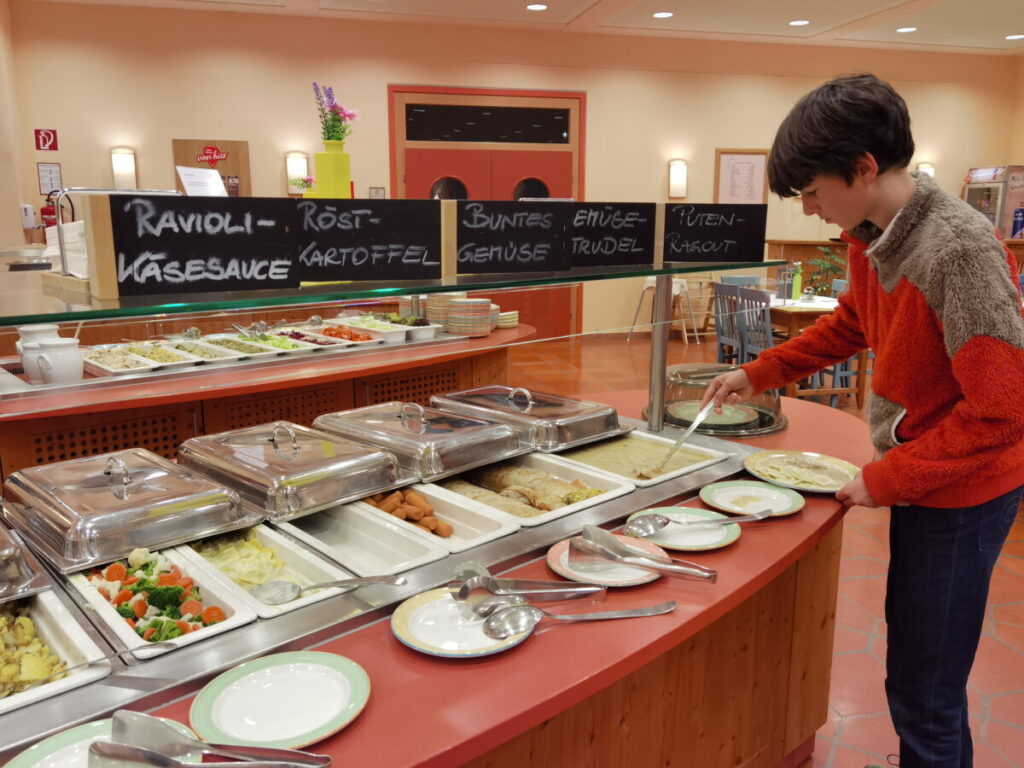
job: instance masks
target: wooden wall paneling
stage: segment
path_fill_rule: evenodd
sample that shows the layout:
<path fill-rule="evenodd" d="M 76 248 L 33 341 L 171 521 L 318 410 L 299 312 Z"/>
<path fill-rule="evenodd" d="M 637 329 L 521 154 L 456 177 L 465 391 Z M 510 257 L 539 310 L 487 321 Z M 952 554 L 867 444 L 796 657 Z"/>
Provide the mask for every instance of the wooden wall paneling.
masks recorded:
<path fill-rule="evenodd" d="M 194 402 L 113 412 L 65 416 L 60 418 L 5 423 L 0 426 L 0 469 L 4 477 L 18 469 L 136 447 L 145 448 L 164 457 L 173 458 L 180 442 L 202 433 L 203 425 L 199 405 Z"/>
<path fill-rule="evenodd" d="M 280 420 L 288 421 L 310 427 L 314 419 L 320 415 L 353 407 L 351 379 L 330 383 L 278 391 L 262 395 L 252 395 L 241 398 L 229 397 L 206 400 L 202 404 L 204 422 L 207 434 L 214 434 Z"/>
<path fill-rule="evenodd" d="M 527 765 L 591 768 L 707 768 L 711 766 L 742 766 L 746 768 L 775 768 L 786 756 L 786 701 L 804 695 L 808 682 L 790 673 L 796 652 L 793 635 L 798 564 L 794 566 L 721 619 L 652 662 L 564 712 L 466 764 L 466 768 L 510 768 Z"/>
<path fill-rule="evenodd" d="M 477 387 L 495 384 L 508 384 L 508 348 L 499 348 L 470 358 L 472 369 L 471 387 Z"/>
<path fill-rule="evenodd" d="M 429 404 L 430 397 L 435 394 L 469 388 L 472 381 L 472 359 L 459 359 L 408 370 L 353 379 L 355 407 L 395 401 L 408 402 L 415 402 L 425 406 Z"/>

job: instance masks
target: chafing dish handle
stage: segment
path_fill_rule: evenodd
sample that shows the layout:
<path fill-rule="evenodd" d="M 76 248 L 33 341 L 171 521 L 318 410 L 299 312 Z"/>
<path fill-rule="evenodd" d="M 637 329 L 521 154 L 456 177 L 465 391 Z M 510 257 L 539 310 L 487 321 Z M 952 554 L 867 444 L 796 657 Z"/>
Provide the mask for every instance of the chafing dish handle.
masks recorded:
<path fill-rule="evenodd" d="M 287 460 L 294 460 L 298 455 L 299 451 L 298 440 L 294 430 L 287 425 L 278 423 L 274 425 L 271 433 L 270 440 L 273 445 L 275 451 L 278 455 Z M 283 433 L 290 437 L 291 443 L 291 455 L 285 455 L 279 443 L 279 434 Z"/>
<path fill-rule="evenodd" d="M 516 387 L 510 391 L 506 398 L 511 404 L 521 408 L 521 410 L 528 411 L 535 401 L 533 400 L 531 392 L 528 389 L 520 387 Z M 525 405 L 520 407 L 516 401 L 516 395 L 523 395 L 525 398 Z"/>
<path fill-rule="evenodd" d="M 115 456 L 111 456 L 107 458 L 104 474 L 110 477 L 112 482 L 115 471 L 120 473 L 120 482 L 126 491 L 130 483 L 130 476 L 123 460 Z"/>
<path fill-rule="evenodd" d="M 413 431 L 408 424 L 407 420 L 410 416 L 409 411 L 412 410 L 419 422 L 416 432 L 422 435 L 425 431 L 426 415 L 423 407 L 417 403 L 411 402 L 405 402 L 399 410 L 398 417 L 403 427 L 410 431 Z"/>

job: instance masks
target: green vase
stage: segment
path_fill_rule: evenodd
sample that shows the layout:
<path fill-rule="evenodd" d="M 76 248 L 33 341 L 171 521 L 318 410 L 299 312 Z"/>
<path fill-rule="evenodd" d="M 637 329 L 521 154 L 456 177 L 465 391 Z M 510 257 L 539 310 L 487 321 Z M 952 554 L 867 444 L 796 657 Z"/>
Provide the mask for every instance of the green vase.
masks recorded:
<path fill-rule="evenodd" d="M 325 151 L 315 153 L 315 175 L 316 181 L 314 189 L 305 191 L 304 197 L 317 198 L 351 199 L 351 186 L 350 155 L 344 151 L 344 141 L 338 140 L 324 140 Z"/>

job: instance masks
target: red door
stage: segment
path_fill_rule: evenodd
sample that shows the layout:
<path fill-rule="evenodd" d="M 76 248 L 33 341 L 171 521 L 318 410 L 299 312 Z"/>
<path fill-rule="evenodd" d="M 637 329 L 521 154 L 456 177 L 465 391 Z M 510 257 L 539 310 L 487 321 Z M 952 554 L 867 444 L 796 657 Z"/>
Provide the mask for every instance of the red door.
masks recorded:
<path fill-rule="evenodd" d="M 519 183 L 529 179 L 538 179 L 548 188 L 547 198 L 572 198 L 572 186 L 573 158 L 572 152 L 524 151 L 491 151 L 491 200 L 512 200 L 514 191 Z"/>

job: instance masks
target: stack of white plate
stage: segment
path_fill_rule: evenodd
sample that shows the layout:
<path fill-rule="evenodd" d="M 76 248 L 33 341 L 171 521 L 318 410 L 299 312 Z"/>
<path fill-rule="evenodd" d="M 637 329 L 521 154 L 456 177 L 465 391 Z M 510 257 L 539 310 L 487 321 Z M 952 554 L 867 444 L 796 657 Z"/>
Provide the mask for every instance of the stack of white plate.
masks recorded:
<path fill-rule="evenodd" d="M 412 310 L 412 296 L 400 296 L 398 300 L 399 310 L 400 317 L 407 317 L 414 316 Z M 427 310 L 427 295 L 419 295 L 419 311 L 415 316 L 420 317 L 425 317 Z"/>
<path fill-rule="evenodd" d="M 517 326 L 519 322 L 519 315 L 518 311 L 511 311 L 507 312 L 500 312 L 498 316 L 497 328 L 502 329 L 513 328 Z"/>
<path fill-rule="evenodd" d="M 497 328 L 500 314 L 500 306 L 492 303 L 490 304 L 489 323 L 490 330 Z"/>
<path fill-rule="evenodd" d="M 452 299 L 449 304 L 446 327 L 449 333 L 474 337 L 487 336 L 490 332 L 490 299 Z"/>
<path fill-rule="evenodd" d="M 426 306 L 426 316 L 429 323 L 441 325 L 446 325 L 449 307 L 449 303 L 454 299 L 465 299 L 467 295 L 466 292 L 450 292 L 448 293 L 442 293 L 430 294 L 427 299 Z"/>

